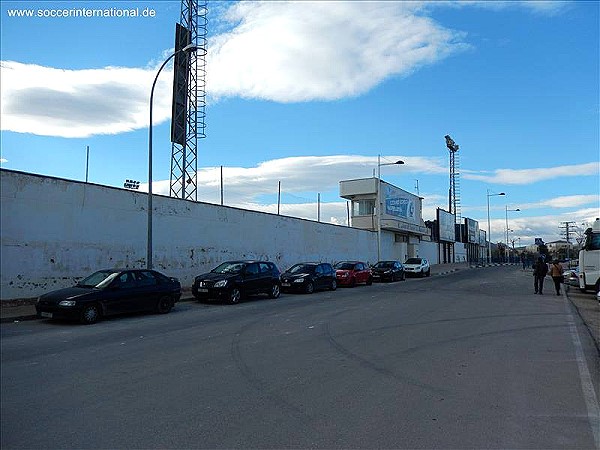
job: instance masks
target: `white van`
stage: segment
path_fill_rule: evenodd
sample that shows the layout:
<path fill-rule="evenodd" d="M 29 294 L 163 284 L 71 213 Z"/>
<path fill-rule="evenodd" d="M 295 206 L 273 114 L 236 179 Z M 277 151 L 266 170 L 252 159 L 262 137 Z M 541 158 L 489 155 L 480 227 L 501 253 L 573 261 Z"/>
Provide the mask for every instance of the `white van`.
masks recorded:
<path fill-rule="evenodd" d="M 592 290 L 597 294 L 600 292 L 600 220 L 598 217 L 591 227 L 585 231 L 585 242 L 583 247 L 579 254 L 579 264 L 578 268 L 579 274 L 579 287 L 581 291 Z"/>

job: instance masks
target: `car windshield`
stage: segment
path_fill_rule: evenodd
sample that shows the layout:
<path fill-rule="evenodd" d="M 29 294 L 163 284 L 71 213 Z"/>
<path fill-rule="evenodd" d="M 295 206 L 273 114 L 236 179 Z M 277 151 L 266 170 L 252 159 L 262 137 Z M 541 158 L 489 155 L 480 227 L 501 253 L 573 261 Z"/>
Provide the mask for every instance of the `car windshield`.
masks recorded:
<path fill-rule="evenodd" d="M 84 287 L 93 288 L 91 287 L 101 288 L 106 285 L 105 281 L 110 278 L 109 284 L 111 280 L 119 273 L 114 271 L 109 270 L 105 270 L 96 272 L 80 281 L 77 284 L 78 287 Z"/>
<path fill-rule="evenodd" d="M 394 262 L 392 261 L 382 261 L 384 262 L 379 262 L 373 267 L 378 268 L 391 268 L 394 266 Z"/>
<path fill-rule="evenodd" d="M 344 270 L 353 270 L 355 265 L 354 263 L 344 262 L 340 262 L 335 265 L 335 269 Z"/>
<path fill-rule="evenodd" d="M 225 262 L 227 263 L 223 263 L 210 272 L 223 274 L 234 273 L 238 273 L 242 270 L 245 265 L 244 263 L 238 262 L 230 263 L 232 262 Z"/>
<path fill-rule="evenodd" d="M 305 273 L 313 273 L 315 269 L 315 266 L 310 264 L 296 264 L 287 270 L 287 272 L 292 274 Z"/>
<path fill-rule="evenodd" d="M 406 260 L 405 264 L 421 264 L 422 262 L 423 261 L 419 258 L 410 258 Z"/>

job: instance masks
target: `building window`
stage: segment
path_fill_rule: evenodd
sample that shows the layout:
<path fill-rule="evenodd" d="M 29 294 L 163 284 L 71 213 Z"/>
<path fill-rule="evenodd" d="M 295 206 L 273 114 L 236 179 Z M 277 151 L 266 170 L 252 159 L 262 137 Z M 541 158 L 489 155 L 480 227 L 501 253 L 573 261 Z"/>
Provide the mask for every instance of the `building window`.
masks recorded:
<path fill-rule="evenodd" d="M 408 242 L 407 236 L 401 234 L 397 234 L 396 232 L 395 237 L 395 242 L 397 243 Z"/>
<path fill-rule="evenodd" d="M 367 200 L 359 200 L 354 202 L 354 216 L 367 216 L 374 215 L 375 204 L 375 200 L 371 199 Z"/>

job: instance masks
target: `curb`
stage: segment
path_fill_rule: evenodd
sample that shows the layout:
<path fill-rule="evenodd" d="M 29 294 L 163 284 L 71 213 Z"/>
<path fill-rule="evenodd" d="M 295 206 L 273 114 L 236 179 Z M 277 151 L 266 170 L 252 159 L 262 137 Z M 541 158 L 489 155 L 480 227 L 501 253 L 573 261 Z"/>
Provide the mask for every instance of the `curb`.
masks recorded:
<path fill-rule="evenodd" d="M 586 320 L 577 304 L 572 300 L 569 294 L 568 289 L 563 289 L 563 295 L 575 310 L 578 316 L 582 323 L 585 327 L 595 345 L 597 351 L 600 356 L 600 338 L 597 338 L 590 325 Z"/>
<path fill-rule="evenodd" d="M 4 317 L 0 318 L 0 323 L 17 323 L 23 321 L 27 321 L 41 319 L 37 314 L 25 314 L 18 316 Z M 182 298 L 176 303 L 191 302 L 196 300 L 193 296 L 186 296 L 185 298 Z"/>
<path fill-rule="evenodd" d="M 21 316 L 1 318 L 0 319 L 0 323 L 11 323 L 9 322 L 17 323 L 22 321 L 26 321 L 38 319 L 37 315 L 25 315 Z"/>

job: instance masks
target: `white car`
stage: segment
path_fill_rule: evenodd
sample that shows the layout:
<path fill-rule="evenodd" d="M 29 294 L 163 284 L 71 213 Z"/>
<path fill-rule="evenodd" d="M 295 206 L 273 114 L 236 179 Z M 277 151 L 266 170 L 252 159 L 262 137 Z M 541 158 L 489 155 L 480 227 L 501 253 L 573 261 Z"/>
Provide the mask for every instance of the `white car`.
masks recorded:
<path fill-rule="evenodd" d="M 409 258 L 403 265 L 407 276 L 420 276 L 418 277 L 430 276 L 430 265 L 428 260 L 424 258 Z"/>

